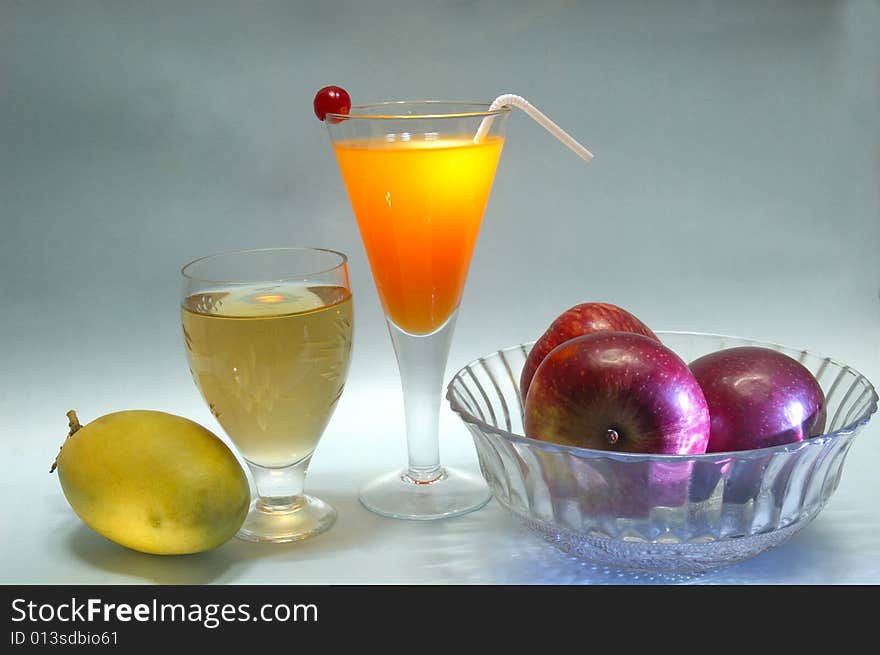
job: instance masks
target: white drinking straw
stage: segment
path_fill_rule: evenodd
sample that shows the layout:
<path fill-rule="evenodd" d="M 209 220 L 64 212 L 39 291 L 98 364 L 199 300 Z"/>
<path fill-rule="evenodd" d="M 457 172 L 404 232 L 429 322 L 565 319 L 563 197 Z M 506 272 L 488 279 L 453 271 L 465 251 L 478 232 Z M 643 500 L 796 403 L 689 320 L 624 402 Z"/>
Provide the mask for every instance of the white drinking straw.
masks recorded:
<path fill-rule="evenodd" d="M 509 106 L 517 107 L 522 110 L 588 163 L 592 161 L 593 154 L 556 124 L 548 117 L 520 96 L 512 94 L 503 94 L 494 100 L 489 107 L 489 111 L 496 111 L 502 107 Z M 488 115 L 482 120 L 474 139 L 475 144 L 483 141 L 488 133 L 494 117 Z"/>

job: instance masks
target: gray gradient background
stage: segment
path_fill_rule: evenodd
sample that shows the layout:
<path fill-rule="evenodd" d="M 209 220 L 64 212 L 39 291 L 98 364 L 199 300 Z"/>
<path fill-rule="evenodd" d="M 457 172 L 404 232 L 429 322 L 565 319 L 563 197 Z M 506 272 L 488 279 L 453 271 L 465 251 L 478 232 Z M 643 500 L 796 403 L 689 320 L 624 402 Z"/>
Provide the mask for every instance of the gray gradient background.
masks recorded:
<path fill-rule="evenodd" d="M 0 583 L 170 583 L 573 582 L 880 583 L 879 441 L 876 425 L 869 426 L 851 450 L 838 491 L 818 519 L 784 546 L 748 562 L 693 579 L 613 574 L 570 559 L 518 526 L 496 503 L 463 518 L 426 524 L 382 520 L 357 504 L 358 485 L 404 460 L 403 418 L 395 362 L 362 247 L 325 130 L 310 111 L 313 91 L 330 82 L 344 85 L 357 102 L 412 98 L 488 100 L 509 91 L 528 98 L 597 154 L 587 167 L 522 113 L 515 113 L 475 254 L 448 372 L 491 350 L 536 338 L 558 312 L 583 300 L 607 300 L 629 308 L 655 329 L 710 331 L 771 340 L 832 355 L 880 381 L 880 189 L 880 5 L 876 2 L 581 2 L 573 1 L 177 2 L 1 0 L 0 7 L 0 270 L 2 282 L 0 410 L 2 441 Z M 349 385 L 313 462 L 307 488 L 336 504 L 341 515 L 333 530 L 308 543 L 271 547 L 233 541 L 203 556 L 160 558 L 129 552 L 90 532 L 70 511 L 48 466 L 66 432 L 65 411 L 73 406 L 86 421 L 111 411 L 142 406 L 182 414 L 218 430 L 187 373 L 178 324 L 179 267 L 192 258 L 222 250 L 292 244 L 323 245 L 349 252 L 356 304 L 356 342 Z M 470 437 L 444 404 L 442 458 L 477 470 Z"/>

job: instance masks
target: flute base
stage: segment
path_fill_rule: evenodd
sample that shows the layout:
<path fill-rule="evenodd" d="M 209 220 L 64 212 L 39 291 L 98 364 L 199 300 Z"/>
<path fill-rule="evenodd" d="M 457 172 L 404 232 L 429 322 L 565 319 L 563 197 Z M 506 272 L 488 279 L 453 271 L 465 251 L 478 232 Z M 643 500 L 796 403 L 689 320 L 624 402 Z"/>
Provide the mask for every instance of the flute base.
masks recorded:
<path fill-rule="evenodd" d="M 442 466 L 436 478 L 429 481 L 419 481 L 413 478 L 407 470 L 399 470 L 375 479 L 365 485 L 360 492 L 360 501 L 368 510 L 386 517 L 411 520 L 433 520 L 454 517 L 480 509 L 491 499 L 491 492 L 481 476 Z"/>

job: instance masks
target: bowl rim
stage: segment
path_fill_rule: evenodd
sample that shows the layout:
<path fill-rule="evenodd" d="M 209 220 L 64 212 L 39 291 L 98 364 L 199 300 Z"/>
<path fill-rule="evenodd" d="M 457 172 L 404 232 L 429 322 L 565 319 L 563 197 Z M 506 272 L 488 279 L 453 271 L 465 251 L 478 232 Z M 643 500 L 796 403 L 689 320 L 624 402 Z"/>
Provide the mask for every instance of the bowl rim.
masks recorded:
<path fill-rule="evenodd" d="M 672 330 L 654 331 L 658 336 L 667 335 L 727 339 L 750 343 L 754 345 L 773 346 L 789 351 L 797 351 L 820 359 L 851 373 L 864 382 L 871 395 L 868 408 L 848 424 L 832 432 L 820 434 L 801 441 L 755 449 L 697 454 L 657 454 L 610 451 L 558 444 L 538 440 L 493 426 L 471 413 L 456 399 L 453 387 L 458 379 L 464 379 L 463 374 L 473 366 L 484 362 L 488 358 L 519 350 L 535 344 L 536 340 L 509 346 L 475 359 L 460 368 L 452 377 L 447 386 L 446 398 L 452 410 L 466 423 L 473 424 L 482 430 L 499 436 L 509 441 L 552 452 L 560 452 L 582 458 L 605 458 L 618 461 L 637 462 L 686 462 L 697 461 L 714 463 L 737 458 L 757 458 L 783 452 L 791 453 L 848 435 L 853 435 L 862 429 L 877 411 L 880 397 L 871 381 L 858 370 L 849 365 L 811 350 L 795 348 L 774 342 L 717 333 Z"/>

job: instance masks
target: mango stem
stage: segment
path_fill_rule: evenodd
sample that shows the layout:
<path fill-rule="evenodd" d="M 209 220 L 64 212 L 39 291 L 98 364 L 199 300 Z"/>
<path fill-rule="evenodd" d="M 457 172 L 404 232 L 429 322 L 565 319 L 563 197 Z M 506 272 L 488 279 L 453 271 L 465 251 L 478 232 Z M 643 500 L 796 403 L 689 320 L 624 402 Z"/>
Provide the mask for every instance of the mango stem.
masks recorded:
<path fill-rule="evenodd" d="M 69 410 L 66 415 L 69 421 L 69 432 L 65 440 L 65 441 L 75 434 L 82 426 L 79 421 L 77 416 L 75 410 Z M 56 470 L 58 463 L 58 457 L 57 455 L 51 466 L 50 470 L 50 474 Z M 59 456 L 62 448 L 63 449 L 63 443 L 59 450 Z"/>

